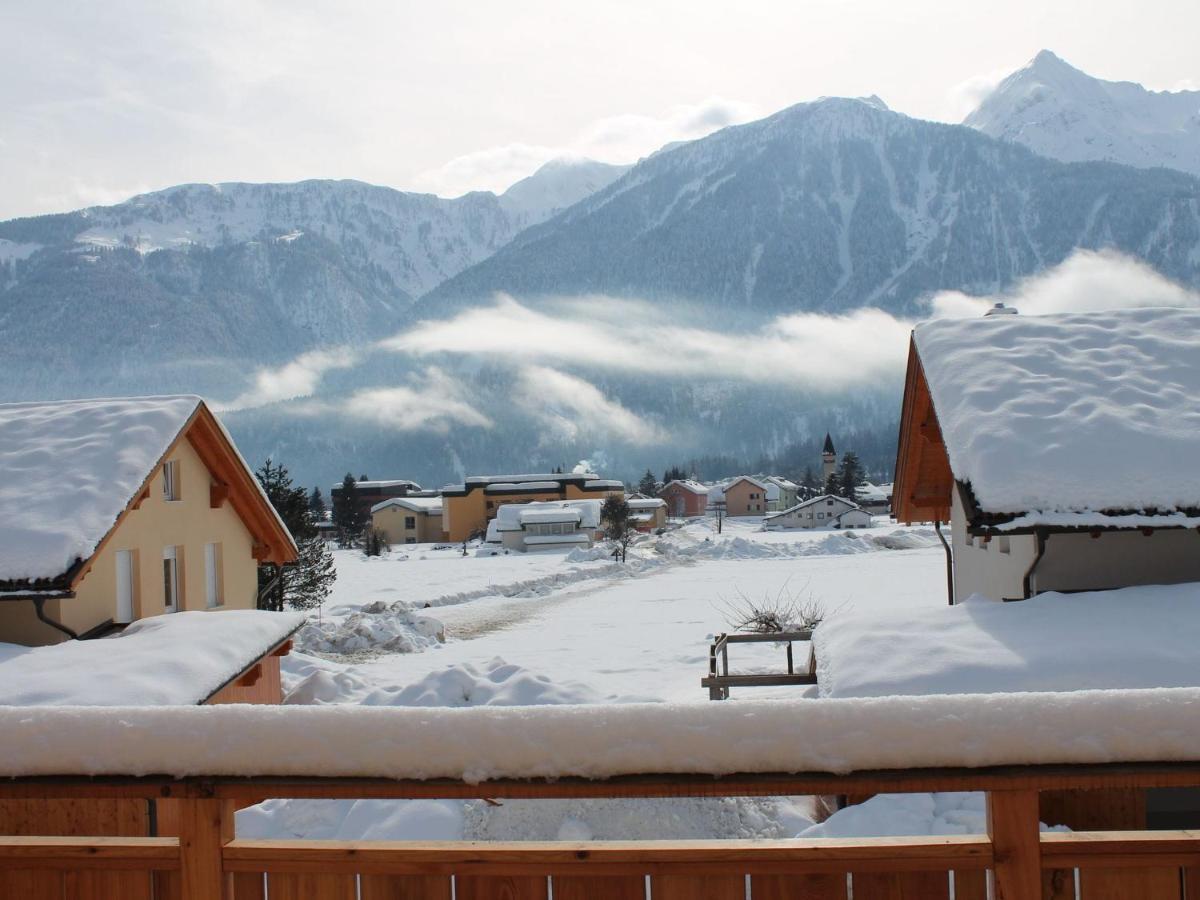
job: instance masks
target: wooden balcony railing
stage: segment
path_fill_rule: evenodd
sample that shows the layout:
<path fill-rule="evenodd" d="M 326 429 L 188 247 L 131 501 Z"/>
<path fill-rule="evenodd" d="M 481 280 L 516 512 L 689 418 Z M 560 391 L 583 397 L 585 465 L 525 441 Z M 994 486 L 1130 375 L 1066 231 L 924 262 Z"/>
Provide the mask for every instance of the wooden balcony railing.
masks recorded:
<path fill-rule="evenodd" d="M 97 805 L 155 801 L 154 836 L 0 836 L 0 897 L 15 900 L 140 900 L 147 897 L 191 900 L 450 900 L 517 900 L 680 900 L 691 897 L 706 900 L 841 900 L 985 898 L 1009 900 L 1044 898 L 1192 900 L 1200 896 L 1200 833 L 1187 831 L 1038 833 L 1040 791 L 1135 789 L 1200 786 L 1200 764 L 1184 764 L 1090 765 L 873 772 L 848 775 L 628 776 L 606 780 L 498 781 L 477 785 L 454 781 L 395 781 L 337 778 L 99 779 L 31 778 L 0 781 L 0 804 Z M 723 797 L 893 793 L 975 789 L 987 792 L 987 834 L 966 836 L 758 841 L 733 840 L 563 843 L 373 842 L 239 839 L 234 832 L 235 809 L 270 798 L 556 798 Z"/>

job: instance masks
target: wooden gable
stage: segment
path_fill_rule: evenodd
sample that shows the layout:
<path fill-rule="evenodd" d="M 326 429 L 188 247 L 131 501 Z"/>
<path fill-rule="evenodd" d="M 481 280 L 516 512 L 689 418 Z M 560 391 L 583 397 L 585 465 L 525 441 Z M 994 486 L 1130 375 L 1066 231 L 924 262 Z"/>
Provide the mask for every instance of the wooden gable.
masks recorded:
<path fill-rule="evenodd" d="M 911 340 L 901 416 L 893 496 L 893 511 L 897 520 L 906 523 L 949 520 L 954 481 L 933 403 L 915 343 Z"/>

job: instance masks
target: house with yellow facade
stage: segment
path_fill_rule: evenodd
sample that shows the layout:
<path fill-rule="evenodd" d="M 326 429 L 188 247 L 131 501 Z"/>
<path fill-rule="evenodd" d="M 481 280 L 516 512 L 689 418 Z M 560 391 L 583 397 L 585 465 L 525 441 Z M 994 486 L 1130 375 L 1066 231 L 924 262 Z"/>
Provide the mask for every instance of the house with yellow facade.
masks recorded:
<path fill-rule="evenodd" d="M 222 425 L 198 396 L 170 396 L 35 403 L 0 404 L 0 641 L 39 646 L 106 633 L 143 618 L 182 611 L 254 609 L 257 605 L 259 563 L 286 564 L 297 559 L 296 545 Z"/>
<path fill-rule="evenodd" d="M 592 499 L 602 500 L 611 495 L 624 497 L 624 486 L 621 481 L 600 479 L 595 473 L 550 473 L 491 476 L 473 476 L 466 478 L 462 484 L 448 485 L 442 489 L 442 523 L 446 540 L 460 542 L 476 536 L 483 536 L 500 506 L 507 504 Z"/>
<path fill-rule="evenodd" d="M 442 497 L 438 496 L 428 497 L 391 497 L 371 507 L 372 527 L 383 534 L 386 541 L 392 545 L 431 543 L 443 541 Z"/>

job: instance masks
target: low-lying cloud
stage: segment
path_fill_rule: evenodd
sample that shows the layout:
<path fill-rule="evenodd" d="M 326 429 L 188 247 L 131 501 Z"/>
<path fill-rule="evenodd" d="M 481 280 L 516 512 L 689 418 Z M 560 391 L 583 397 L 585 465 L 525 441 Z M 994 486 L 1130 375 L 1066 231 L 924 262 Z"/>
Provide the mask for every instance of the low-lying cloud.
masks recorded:
<path fill-rule="evenodd" d="M 490 418 L 477 410 L 469 403 L 465 389 L 458 381 L 441 370 L 434 368 L 409 385 L 364 389 L 350 396 L 344 406 L 344 413 L 352 418 L 371 422 L 386 428 L 399 431 L 424 431 L 445 434 L 454 426 L 490 428 L 493 424 Z"/>
<path fill-rule="evenodd" d="M 331 370 L 351 368 L 359 361 L 359 354 L 348 348 L 335 348 L 307 352 L 278 368 L 261 368 L 255 373 L 253 386 L 221 409 L 230 411 L 310 396 L 316 389 L 325 373 Z"/>
<path fill-rule="evenodd" d="M 520 371 L 518 382 L 518 403 L 529 414 L 555 433 L 556 437 L 574 440 L 585 435 L 607 434 L 634 445 L 648 445 L 662 442 L 666 436 L 658 426 L 632 412 L 616 400 L 611 399 L 590 382 L 582 378 L 544 366 L 525 366 Z"/>

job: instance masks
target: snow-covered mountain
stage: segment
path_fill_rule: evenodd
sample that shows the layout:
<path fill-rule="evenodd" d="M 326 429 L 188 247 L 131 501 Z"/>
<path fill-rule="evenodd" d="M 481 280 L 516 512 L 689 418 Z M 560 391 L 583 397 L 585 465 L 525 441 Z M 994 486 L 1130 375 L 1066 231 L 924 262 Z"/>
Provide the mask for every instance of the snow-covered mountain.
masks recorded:
<path fill-rule="evenodd" d="M 546 220 L 579 201 L 609 185 L 629 169 L 629 165 L 614 165 L 583 158 L 559 158 L 546 163 L 531 175 L 515 183 L 500 196 L 500 205 L 518 231 Z"/>
<path fill-rule="evenodd" d="M 1149 91 L 1137 83 L 1104 81 L 1079 71 L 1048 50 L 1043 50 L 1027 65 L 1003 80 L 963 122 L 990 136 L 1020 143 L 1040 154 L 1064 161 L 1105 160 L 1142 168 L 1165 166 L 1200 175 L 1200 91 Z"/>
<path fill-rule="evenodd" d="M 1144 259 L 1169 276 L 1189 284 L 1200 284 L 1200 180 L 1175 171 L 1088 163 L 1061 163 L 966 127 L 915 120 L 868 100 L 828 99 L 797 105 L 763 120 L 731 128 L 644 159 L 617 181 L 543 224 L 527 230 L 494 255 L 446 281 L 421 301 L 426 315 L 487 301 L 499 290 L 519 296 L 603 294 L 665 301 L 684 299 L 728 311 L 840 311 L 868 305 L 913 312 L 926 294 L 945 289 L 990 293 L 1063 260 L 1074 248 L 1114 248 Z"/>

